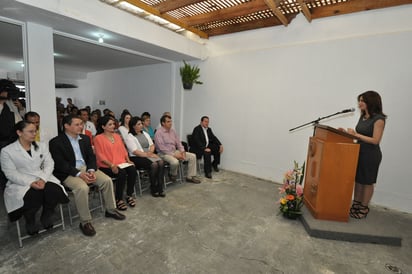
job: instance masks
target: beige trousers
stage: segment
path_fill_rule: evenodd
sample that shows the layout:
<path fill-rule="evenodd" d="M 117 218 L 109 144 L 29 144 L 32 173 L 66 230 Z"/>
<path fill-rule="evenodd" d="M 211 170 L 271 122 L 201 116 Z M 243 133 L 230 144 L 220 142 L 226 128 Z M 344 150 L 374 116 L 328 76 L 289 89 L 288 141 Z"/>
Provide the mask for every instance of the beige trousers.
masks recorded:
<path fill-rule="evenodd" d="M 89 185 L 85 182 L 79 177 L 68 176 L 63 183 L 73 191 L 74 197 L 76 207 L 80 218 L 80 222 L 83 224 L 91 221 L 92 219 L 89 208 L 89 194 Z M 113 183 L 110 177 L 105 174 L 102 171 L 98 170 L 95 172 L 96 178 L 96 182 L 94 183 L 102 193 L 105 205 L 106 211 L 112 212 L 115 208 L 115 200 L 113 190 Z M 85 172 L 85 166 L 80 170 Z"/>
<path fill-rule="evenodd" d="M 179 163 L 179 160 L 172 155 L 162 154 L 160 154 L 160 157 L 165 161 L 169 163 L 170 167 L 170 174 L 174 176 L 177 176 Z M 197 169 L 196 162 L 196 155 L 192 153 L 188 152 L 186 152 L 186 159 L 188 162 L 188 172 L 187 174 L 189 178 L 190 178 L 197 175 L 196 167 Z M 180 151 L 176 151 L 177 154 Z"/>

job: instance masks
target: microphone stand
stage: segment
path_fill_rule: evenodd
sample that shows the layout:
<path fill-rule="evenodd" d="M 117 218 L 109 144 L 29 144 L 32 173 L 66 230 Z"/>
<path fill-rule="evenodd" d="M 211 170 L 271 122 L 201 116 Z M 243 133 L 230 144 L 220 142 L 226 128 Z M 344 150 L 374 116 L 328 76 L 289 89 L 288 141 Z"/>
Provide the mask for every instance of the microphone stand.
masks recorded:
<path fill-rule="evenodd" d="M 312 124 L 315 126 L 318 124 L 319 124 L 320 121 L 343 113 L 344 112 L 340 111 L 333 114 L 328 115 L 320 118 L 320 117 L 315 120 L 312 121 L 301 125 L 291 129 L 289 129 L 289 132 L 291 132 L 302 127 Z M 313 136 L 315 135 L 315 131 L 316 127 L 314 127 Z"/>

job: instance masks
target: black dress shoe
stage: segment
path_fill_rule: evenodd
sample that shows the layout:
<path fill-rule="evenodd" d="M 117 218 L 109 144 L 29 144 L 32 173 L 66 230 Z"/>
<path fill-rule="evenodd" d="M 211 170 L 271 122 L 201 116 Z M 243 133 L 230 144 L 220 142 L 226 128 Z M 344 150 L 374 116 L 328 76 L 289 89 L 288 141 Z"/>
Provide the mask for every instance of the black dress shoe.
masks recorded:
<path fill-rule="evenodd" d="M 27 234 L 31 236 L 35 235 L 39 233 L 39 229 L 35 223 L 26 223 L 26 228 Z"/>
<path fill-rule="evenodd" d="M 115 210 L 112 212 L 110 212 L 106 211 L 105 213 L 105 217 L 112 218 L 118 220 L 123 220 L 127 217 L 126 216 Z"/>
<path fill-rule="evenodd" d="M 151 195 L 154 197 L 159 197 L 159 193 L 155 192 L 151 192 Z"/>
<path fill-rule="evenodd" d="M 49 230 L 53 228 L 54 226 L 54 224 L 44 225 L 43 223 L 43 228 L 47 230 Z"/>
<path fill-rule="evenodd" d="M 207 178 L 212 179 L 212 177 L 211 173 L 206 173 L 205 176 Z"/>
<path fill-rule="evenodd" d="M 30 208 L 24 212 L 25 223 L 26 229 L 28 235 L 32 236 L 38 233 L 39 232 L 39 228 L 36 224 L 35 217 L 35 215 L 38 209 Z"/>
<path fill-rule="evenodd" d="M 190 182 L 195 184 L 199 184 L 202 182 L 200 180 L 194 177 L 189 178 L 188 176 L 186 179 L 187 182 Z"/>
<path fill-rule="evenodd" d="M 40 220 L 42 224 L 45 229 L 49 229 L 53 228 L 53 223 L 52 219 L 54 212 L 54 210 L 52 209 L 43 209 L 43 211 Z"/>
<path fill-rule="evenodd" d="M 162 192 L 159 193 L 158 196 L 163 198 L 166 197 L 166 193 L 162 191 Z"/>
<path fill-rule="evenodd" d="M 219 170 L 218 166 L 213 166 L 213 169 L 215 172 L 219 172 Z"/>
<path fill-rule="evenodd" d="M 80 222 L 79 227 L 84 235 L 87 236 L 93 236 L 97 233 L 96 232 L 94 228 L 91 223 L 88 222 L 83 225 Z"/>

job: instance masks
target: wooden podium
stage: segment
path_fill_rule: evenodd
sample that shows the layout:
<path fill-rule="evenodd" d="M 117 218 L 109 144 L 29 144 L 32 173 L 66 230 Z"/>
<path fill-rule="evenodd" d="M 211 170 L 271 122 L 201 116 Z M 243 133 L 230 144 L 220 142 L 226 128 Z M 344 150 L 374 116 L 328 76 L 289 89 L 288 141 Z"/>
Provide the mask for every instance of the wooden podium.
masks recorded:
<path fill-rule="evenodd" d="M 315 125 L 315 133 L 313 137 L 310 137 L 306 165 L 306 171 L 304 187 L 304 199 L 305 205 L 312 214 L 314 218 L 318 219 L 348 222 L 356 171 L 359 151 L 359 147 L 354 136 L 330 127 L 322 125 Z"/>

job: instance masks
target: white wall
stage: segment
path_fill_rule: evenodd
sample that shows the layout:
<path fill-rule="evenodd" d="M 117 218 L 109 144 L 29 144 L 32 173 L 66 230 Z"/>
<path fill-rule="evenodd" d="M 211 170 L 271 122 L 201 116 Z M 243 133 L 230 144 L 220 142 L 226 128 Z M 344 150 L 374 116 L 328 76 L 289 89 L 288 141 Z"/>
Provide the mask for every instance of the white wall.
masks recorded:
<path fill-rule="evenodd" d="M 280 182 L 285 171 L 291 168 L 294 160 L 303 163 L 306 159 L 308 139 L 312 134 L 312 126 L 291 133 L 287 130 L 299 125 L 350 107 L 357 107 L 356 97 L 361 92 L 372 89 L 378 91 L 383 96 L 384 112 L 388 114 L 387 124 L 381 145 L 383 157 L 373 202 L 407 212 L 412 212 L 412 190 L 409 172 L 410 167 L 409 160 L 412 150 L 409 141 L 412 137 L 408 113 L 409 105 L 408 94 L 412 84 L 410 75 L 412 39 L 412 6 L 401 7 L 316 20 L 309 24 L 300 14 L 288 28 L 278 27 L 220 37 L 209 41 L 210 57 L 200 64 L 202 80 L 206 84 L 194 88 L 191 92 L 186 92 L 184 98 L 184 134 L 190 133 L 203 114 L 211 117 L 211 126 L 226 147 L 222 159 L 222 168 Z M 321 123 L 332 126 L 355 127 L 360 111 L 351 114 L 342 115 Z"/>
<path fill-rule="evenodd" d="M 27 49 L 27 67 L 29 68 L 28 79 L 30 79 L 26 88 L 28 91 L 28 109 L 35 111 L 41 116 L 40 136 L 41 141 L 48 141 L 57 134 L 56 103 L 54 96 L 54 71 L 53 48 L 53 43 L 52 28 L 43 26 L 29 22 L 26 29 Z"/>
<path fill-rule="evenodd" d="M 122 110 L 126 108 L 134 115 L 140 116 L 145 111 L 152 113 L 152 126 L 155 127 L 159 122 L 161 115 L 164 111 L 170 111 L 174 108 L 172 99 L 174 90 L 172 72 L 172 64 L 166 63 L 139 67 L 98 72 L 88 74 L 86 79 L 78 80 L 79 88 L 75 89 L 58 90 L 56 94 L 64 97 L 71 97 L 80 108 L 90 104 L 92 109 L 99 108 L 102 110 L 108 108 L 114 111 L 117 116 L 120 116 Z M 98 100 L 105 100 L 106 105 L 98 105 Z"/>

